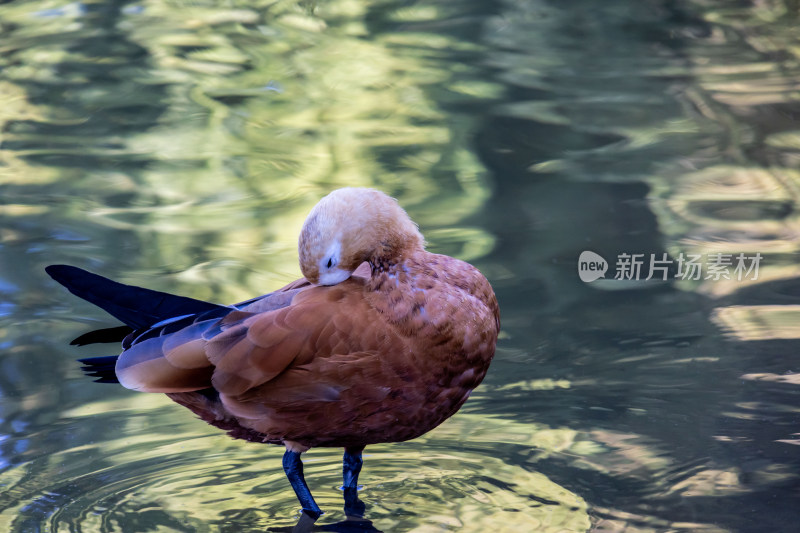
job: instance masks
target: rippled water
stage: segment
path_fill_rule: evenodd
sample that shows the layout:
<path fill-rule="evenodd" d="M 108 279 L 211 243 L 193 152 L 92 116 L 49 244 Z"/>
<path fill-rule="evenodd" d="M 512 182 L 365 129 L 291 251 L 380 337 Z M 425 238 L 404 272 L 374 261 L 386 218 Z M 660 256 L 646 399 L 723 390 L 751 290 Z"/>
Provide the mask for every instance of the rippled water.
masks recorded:
<path fill-rule="evenodd" d="M 164 397 L 93 384 L 81 375 L 75 357 L 106 353 L 103 348 L 73 349 L 66 342 L 87 329 L 112 325 L 114 320 L 56 287 L 42 271 L 48 263 L 72 263 L 122 281 L 220 302 L 241 301 L 297 278 L 296 237 L 304 216 L 321 195 L 343 185 L 375 185 L 399 198 L 426 235 L 430 249 L 470 260 L 490 277 L 502 306 L 503 333 L 490 374 L 459 414 L 420 440 L 367 448 L 361 495 L 374 526 L 383 531 L 763 532 L 796 530 L 800 458 L 798 350 L 800 307 L 800 102 L 799 9 L 796 1 L 584 0 L 424 1 L 78 2 L 33 0 L 0 4 L 0 529 L 15 532 L 230 532 L 292 529 L 300 510 L 280 467 L 281 449 L 230 440 Z M 340 451 L 319 449 L 306 454 L 306 476 L 323 510 L 322 526 L 342 520 Z M 757 279 L 680 279 L 676 270 L 679 257 L 741 254 L 761 257 Z M 673 259 L 666 280 L 613 280 L 617 257 L 625 253 Z M 584 284 L 577 275 L 578 256 L 589 249 L 610 262 L 606 279 Z"/>

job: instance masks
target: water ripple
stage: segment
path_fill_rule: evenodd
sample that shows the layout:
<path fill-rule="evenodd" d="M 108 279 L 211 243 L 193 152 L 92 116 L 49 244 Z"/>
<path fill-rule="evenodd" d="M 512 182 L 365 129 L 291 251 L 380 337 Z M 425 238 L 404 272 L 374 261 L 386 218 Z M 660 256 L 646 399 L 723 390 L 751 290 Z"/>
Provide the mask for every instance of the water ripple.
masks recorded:
<path fill-rule="evenodd" d="M 259 531 L 289 528 L 299 518 L 299 506 L 280 466 L 281 448 L 234 441 L 218 434 L 175 406 L 164 407 L 161 399 L 135 397 L 127 409 L 117 401 L 86 405 L 70 412 L 75 418 L 57 431 L 87 424 L 100 429 L 94 442 L 41 455 L 3 472 L 6 487 L 0 500 L 0 522 L 13 532 L 74 530 L 87 531 L 138 531 L 163 529 L 188 532 L 221 531 Z M 584 531 L 589 524 L 584 501 L 526 465 L 509 463 L 519 446 L 532 446 L 530 427 L 468 414 L 453 419 L 432 434 L 408 443 L 370 446 L 365 453 L 360 496 L 367 506 L 367 516 L 379 531 L 483 531 L 490 526 L 497 531 Z M 306 477 L 325 513 L 319 525 L 344 521 L 341 487 L 341 450 L 316 449 L 304 455 Z M 475 434 L 468 448 L 458 445 L 461 436 Z M 543 453 L 551 446 L 541 432 L 538 441 Z M 507 449 L 498 446 L 498 438 L 509 442 Z"/>

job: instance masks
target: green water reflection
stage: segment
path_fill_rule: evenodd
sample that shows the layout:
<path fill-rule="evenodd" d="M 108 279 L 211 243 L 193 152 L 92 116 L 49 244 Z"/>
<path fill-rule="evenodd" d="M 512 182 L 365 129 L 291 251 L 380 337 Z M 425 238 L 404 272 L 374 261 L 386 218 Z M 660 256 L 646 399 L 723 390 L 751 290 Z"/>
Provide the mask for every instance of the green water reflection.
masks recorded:
<path fill-rule="evenodd" d="M 792 531 L 797 519 L 797 319 L 800 291 L 798 195 L 800 128 L 797 4 L 791 0 L 754 3 L 674 1 L 408 1 L 74 2 L 41 0 L 0 4 L 0 493 L 0 529 L 11 531 L 260 531 L 292 527 L 298 507 L 280 468 L 280 449 L 230 440 L 163 397 L 86 383 L 73 359 L 109 348 L 71 349 L 66 341 L 88 328 L 113 324 L 106 315 L 58 290 L 42 272 L 47 263 L 71 263 L 126 282 L 220 302 L 240 301 L 297 278 L 296 237 L 306 212 L 327 191 L 345 185 L 376 186 L 397 197 L 422 228 L 432 250 L 467 259 L 487 273 L 500 298 L 504 330 L 492 371 L 459 414 L 423 439 L 368 449 L 362 479 L 368 516 L 382 531 Z M 610 260 L 620 253 L 763 254 L 759 279 L 582 284 L 576 273 L 578 255 L 588 248 Z M 328 523 L 342 519 L 339 451 L 313 450 L 305 469 Z"/>

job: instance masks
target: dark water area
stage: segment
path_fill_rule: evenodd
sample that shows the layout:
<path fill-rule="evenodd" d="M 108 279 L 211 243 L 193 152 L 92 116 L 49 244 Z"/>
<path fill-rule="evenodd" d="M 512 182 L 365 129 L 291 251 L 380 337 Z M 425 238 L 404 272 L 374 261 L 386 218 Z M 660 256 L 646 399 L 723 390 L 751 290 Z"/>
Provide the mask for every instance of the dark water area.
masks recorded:
<path fill-rule="evenodd" d="M 322 195 L 341 186 L 374 186 L 398 198 L 425 235 L 430 250 L 469 260 L 488 276 L 500 301 L 503 331 L 488 377 L 456 416 L 418 440 L 367 448 L 361 482 L 369 520 L 381 531 L 790 532 L 800 520 L 800 382 L 797 351 L 800 337 L 800 107 L 799 4 L 793 0 L 737 1 L 335 1 L 323 2 L 10 2 L 0 5 L 0 418 L 0 530 L 16 532 L 230 532 L 291 530 L 300 510 L 280 467 L 281 448 L 231 440 L 164 397 L 93 384 L 82 376 L 75 358 L 108 354 L 109 347 L 70 348 L 69 340 L 91 328 L 113 326 L 114 320 L 61 290 L 43 272 L 48 263 L 70 263 L 121 281 L 222 303 L 239 301 L 278 288 L 299 276 L 295 241 L 304 217 Z M 316 449 L 304 455 L 306 476 L 323 510 L 320 526 L 342 520 L 340 451 Z M 579 267 L 586 251 L 607 262 L 604 278 L 584 282 Z"/>

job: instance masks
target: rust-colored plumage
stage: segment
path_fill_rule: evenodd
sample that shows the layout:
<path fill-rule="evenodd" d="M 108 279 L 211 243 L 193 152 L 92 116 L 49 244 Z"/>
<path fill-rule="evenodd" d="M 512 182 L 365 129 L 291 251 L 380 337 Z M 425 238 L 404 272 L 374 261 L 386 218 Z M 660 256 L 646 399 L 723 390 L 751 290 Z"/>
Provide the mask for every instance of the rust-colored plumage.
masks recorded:
<path fill-rule="evenodd" d="M 303 480 L 299 454 L 314 446 L 345 447 L 346 512 L 357 515 L 364 511 L 354 492 L 363 447 L 373 443 L 402 441 L 422 435 L 455 413 L 484 377 L 494 353 L 499 327 L 498 305 L 489 283 L 475 268 L 459 260 L 425 251 L 421 235 L 403 210 L 388 195 L 369 189 L 341 189 L 324 198 L 308 217 L 300 237 L 302 279 L 272 293 L 232 307 L 213 306 L 193 311 L 191 300 L 181 299 L 143 322 L 128 317 L 137 310 L 110 306 L 117 284 L 70 267 L 49 267 L 50 274 L 74 292 L 116 315 L 134 329 L 123 341 L 123 350 L 115 364 L 116 379 L 128 388 L 149 392 L 161 392 L 236 438 L 287 445 L 284 465 L 306 513 L 315 518 L 320 514 Z M 86 361 L 93 374 L 108 381 L 108 357 L 101 362 Z M 146 303 L 145 290 L 118 285 L 128 290 L 145 291 L 135 299 Z M 95 290 L 98 279 L 114 286 Z M 348 459 L 352 464 L 348 481 Z"/>

